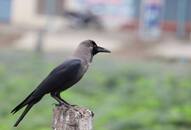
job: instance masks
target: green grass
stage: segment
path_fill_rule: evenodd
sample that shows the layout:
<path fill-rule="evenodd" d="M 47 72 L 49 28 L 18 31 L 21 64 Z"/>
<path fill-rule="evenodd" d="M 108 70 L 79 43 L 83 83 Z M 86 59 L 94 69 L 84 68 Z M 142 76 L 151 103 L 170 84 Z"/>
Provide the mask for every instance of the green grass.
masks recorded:
<path fill-rule="evenodd" d="M 83 79 L 74 87 L 62 93 L 62 97 L 72 104 L 76 104 L 90 108 L 95 113 L 94 122 L 94 129 L 99 130 L 181 130 L 191 130 L 191 71 L 190 64 L 172 63 L 149 61 L 124 61 L 113 58 L 108 59 L 109 55 L 102 55 L 95 58 L 90 69 Z M 22 111 L 14 116 L 10 114 L 11 109 L 13 108 L 32 91 L 55 66 L 63 61 L 65 59 L 60 55 L 50 55 L 50 54 L 40 58 L 36 55 L 25 52 L 11 52 L 1 52 L 0 59 L 0 130 L 9 130 L 14 129 L 12 126 Z M 32 109 L 21 123 L 18 129 L 21 130 L 51 130 L 52 111 L 55 101 L 47 95 Z"/>

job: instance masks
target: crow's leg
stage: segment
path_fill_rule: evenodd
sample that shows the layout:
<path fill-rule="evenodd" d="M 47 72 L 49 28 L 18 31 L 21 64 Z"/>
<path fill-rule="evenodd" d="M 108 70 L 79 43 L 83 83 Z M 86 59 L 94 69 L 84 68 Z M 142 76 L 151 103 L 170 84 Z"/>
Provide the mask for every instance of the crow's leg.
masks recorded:
<path fill-rule="evenodd" d="M 70 107 L 71 105 L 60 97 L 60 93 L 54 92 L 55 93 L 51 93 L 51 96 L 57 101 L 58 101 L 59 104 L 57 105 L 62 105 L 62 104 L 66 106 L 66 107 Z"/>
<path fill-rule="evenodd" d="M 74 106 L 73 107 L 78 105 L 74 105 L 69 103 L 61 98 L 60 93 L 58 93 L 56 94 L 59 99 L 60 100 L 64 103 L 70 106 Z"/>
<path fill-rule="evenodd" d="M 60 94 L 58 94 L 58 98 L 63 102 L 68 105 L 74 107 L 78 105 L 74 105 L 69 103 L 61 98 Z"/>
<path fill-rule="evenodd" d="M 58 93 L 57 96 L 59 99 L 60 100 L 64 103 L 68 105 L 72 105 L 70 104 L 66 101 L 61 98 L 60 93 Z"/>

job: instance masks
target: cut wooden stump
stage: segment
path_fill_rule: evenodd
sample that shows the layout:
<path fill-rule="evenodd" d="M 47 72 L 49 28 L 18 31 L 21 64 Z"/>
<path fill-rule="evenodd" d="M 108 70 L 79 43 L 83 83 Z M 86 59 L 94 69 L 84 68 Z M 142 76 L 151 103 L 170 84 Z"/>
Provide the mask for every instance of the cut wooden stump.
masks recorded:
<path fill-rule="evenodd" d="M 52 126 L 53 130 L 92 130 L 92 125 L 93 113 L 88 109 L 80 107 L 77 107 L 77 106 L 69 108 L 69 109 L 62 105 L 63 106 L 57 106 L 54 108 L 54 112 Z"/>

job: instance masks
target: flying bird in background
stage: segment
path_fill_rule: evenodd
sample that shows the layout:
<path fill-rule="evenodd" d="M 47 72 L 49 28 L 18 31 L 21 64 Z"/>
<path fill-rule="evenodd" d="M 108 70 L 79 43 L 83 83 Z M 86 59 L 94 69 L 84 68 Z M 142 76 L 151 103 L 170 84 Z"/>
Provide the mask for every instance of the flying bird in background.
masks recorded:
<path fill-rule="evenodd" d="M 110 51 L 102 47 L 99 47 L 94 41 L 90 40 L 87 40 L 80 43 L 73 55 L 69 58 L 63 63 L 54 69 L 39 85 L 34 91 L 30 94 L 17 106 L 10 112 L 14 114 L 18 111 L 24 107 L 26 107 L 24 111 L 14 125 L 14 127 L 17 127 L 20 122 L 32 107 L 41 100 L 44 95 L 49 94 L 61 105 L 63 104 L 67 107 L 71 107 L 71 105 L 67 102 L 61 98 L 60 93 L 65 90 L 71 87 L 79 81 L 83 76 L 86 72 L 89 66 L 92 61 L 93 57 L 94 56 L 98 53 L 103 52 L 110 53 Z"/>

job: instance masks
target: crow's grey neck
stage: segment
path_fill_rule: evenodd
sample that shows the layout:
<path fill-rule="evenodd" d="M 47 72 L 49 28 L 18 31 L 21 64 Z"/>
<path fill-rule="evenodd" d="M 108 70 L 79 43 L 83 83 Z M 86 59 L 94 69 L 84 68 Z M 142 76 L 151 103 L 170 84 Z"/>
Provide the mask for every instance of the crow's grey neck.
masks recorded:
<path fill-rule="evenodd" d="M 90 49 L 89 51 L 88 49 L 84 47 L 79 47 L 81 48 L 77 48 L 77 49 L 73 55 L 75 57 L 85 61 L 85 62 L 90 63 L 92 62 L 93 56 L 91 52 L 90 53 Z"/>

